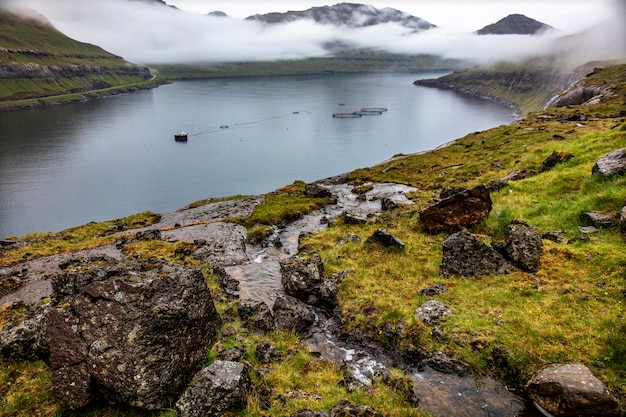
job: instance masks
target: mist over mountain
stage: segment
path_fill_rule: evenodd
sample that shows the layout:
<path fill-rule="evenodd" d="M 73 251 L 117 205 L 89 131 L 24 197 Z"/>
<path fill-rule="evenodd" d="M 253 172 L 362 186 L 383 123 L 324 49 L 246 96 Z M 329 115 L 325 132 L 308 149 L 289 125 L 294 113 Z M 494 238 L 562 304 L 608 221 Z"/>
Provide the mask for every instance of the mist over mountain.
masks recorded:
<path fill-rule="evenodd" d="M 290 11 L 283 13 L 275 13 L 259 14 L 248 17 L 246 20 L 258 21 L 268 24 L 288 23 L 300 20 L 311 20 L 324 25 L 345 26 L 354 28 L 372 26 L 388 23 L 397 23 L 403 27 L 413 29 L 415 32 L 436 27 L 435 25 L 421 18 L 413 16 L 399 10 L 387 7 L 388 8 L 378 9 L 370 5 L 350 3 L 340 3 L 332 6 L 313 7 L 303 11 Z"/>
<path fill-rule="evenodd" d="M 476 32 L 479 35 L 508 35 L 512 34 L 527 35 L 535 35 L 543 33 L 549 30 L 553 30 L 555 29 L 551 26 L 520 14 L 512 14 L 494 23 L 486 26 Z"/>
<path fill-rule="evenodd" d="M 174 0 L 112 0 L 93 2 L 78 0 L 4 0 L 1 6 L 35 10 L 47 17 L 57 28 L 72 38 L 98 45 L 130 61 L 145 64 L 216 62 L 251 62 L 325 57 L 335 52 L 329 45 L 342 45 L 354 50 L 366 50 L 412 55 L 435 55 L 447 59 L 467 60 L 477 64 L 500 60 L 521 60 L 554 52 L 555 40 L 563 35 L 550 31 L 534 35 L 480 36 L 451 27 L 442 27 L 399 10 L 387 8 L 377 9 L 371 6 L 347 3 L 310 9 L 299 12 L 266 14 L 264 18 L 239 19 L 222 15 L 190 12 L 169 7 Z M 591 55 L 596 59 L 624 55 L 626 34 L 623 16 L 617 12 L 608 21 L 598 27 L 593 36 L 585 36 L 579 48 L 570 49 L 573 60 Z M 594 16 L 581 16 L 592 24 Z M 416 31 L 421 26 L 429 29 Z M 270 17 L 277 21 L 270 24 Z"/>

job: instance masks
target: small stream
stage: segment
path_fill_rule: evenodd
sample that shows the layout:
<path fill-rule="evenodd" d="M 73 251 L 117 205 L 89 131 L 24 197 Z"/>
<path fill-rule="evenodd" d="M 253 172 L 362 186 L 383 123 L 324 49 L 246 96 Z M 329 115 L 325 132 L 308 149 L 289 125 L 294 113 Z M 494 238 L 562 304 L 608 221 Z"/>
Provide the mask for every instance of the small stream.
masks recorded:
<path fill-rule="evenodd" d="M 322 185 L 338 197 L 338 203 L 314 212 L 280 230 L 269 240 L 274 243 L 266 247 L 247 246 L 247 254 L 252 261 L 242 265 L 229 266 L 225 268 L 227 274 L 239 282 L 239 298 L 262 301 L 272 307 L 278 295 L 284 294 L 281 281 L 279 260 L 298 254 L 298 240 L 301 233 L 316 232 L 324 229 L 328 220 L 334 220 L 344 211 L 362 218 L 381 212 L 381 199 L 385 197 L 403 204 L 412 204 L 405 194 L 415 189 L 397 184 L 376 184 L 374 188 L 365 194 L 366 198 L 357 198 L 350 185 L 328 182 Z M 525 399 L 510 391 L 503 385 L 489 377 L 478 379 L 469 375 L 460 376 L 441 372 L 427 366 L 422 369 L 406 368 L 414 382 L 414 392 L 419 401 L 418 408 L 441 417 L 474 417 L 478 416 L 501 417 L 539 417 L 544 415 Z M 398 361 L 387 352 L 372 346 L 361 346 L 341 336 L 339 319 L 316 309 L 316 322 L 304 337 L 309 349 L 314 355 L 342 366 L 350 372 L 353 385 L 369 386 L 375 378 L 381 376 L 387 367 L 397 366 Z"/>

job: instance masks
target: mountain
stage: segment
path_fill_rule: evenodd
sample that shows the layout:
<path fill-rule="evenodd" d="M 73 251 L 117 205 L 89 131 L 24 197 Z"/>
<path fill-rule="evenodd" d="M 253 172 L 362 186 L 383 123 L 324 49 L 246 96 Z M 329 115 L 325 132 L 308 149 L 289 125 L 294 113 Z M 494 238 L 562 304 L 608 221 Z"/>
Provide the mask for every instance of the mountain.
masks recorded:
<path fill-rule="evenodd" d="M 97 46 L 71 39 L 56 29 L 41 16 L 33 14 L 17 14 L 0 8 L 0 109 L 22 106 L 43 105 L 40 99 L 53 96 L 62 101 L 83 100 L 87 98 L 86 93 L 98 90 L 98 96 L 140 87 L 150 79 L 151 75 L 147 67 L 131 63 Z M 38 99 L 33 102 L 16 104 L 16 101 Z"/>
<path fill-rule="evenodd" d="M 481 35 L 495 34 L 498 35 L 512 34 L 531 35 L 540 34 L 550 30 L 555 30 L 552 26 L 543 23 L 520 14 L 512 14 L 494 23 L 486 26 L 475 33 Z"/>
<path fill-rule="evenodd" d="M 277 13 L 259 14 L 248 17 L 246 20 L 259 21 L 268 24 L 286 23 L 301 20 L 313 20 L 318 23 L 328 25 L 354 27 L 352 28 L 370 26 L 392 22 L 397 23 L 405 27 L 418 31 L 434 28 L 435 26 L 427 21 L 396 9 L 390 8 L 378 9 L 369 5 L 350 3 L 341 3 L 331 6 L 313 7 L 307 10 L 301 11 L 290 11 L 283 13 Z"/>

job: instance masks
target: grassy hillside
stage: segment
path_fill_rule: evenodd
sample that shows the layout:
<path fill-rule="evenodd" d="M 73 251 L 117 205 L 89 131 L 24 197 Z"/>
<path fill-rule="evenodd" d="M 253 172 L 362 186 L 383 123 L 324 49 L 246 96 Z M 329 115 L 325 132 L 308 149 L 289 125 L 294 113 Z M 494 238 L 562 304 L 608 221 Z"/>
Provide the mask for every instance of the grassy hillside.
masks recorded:
<path fill-rule="evenodd" d="M 458 70 L 451 74 L 435 79 L 419 80 L 414 83 L 420 85 L 448 89 L 483 97 L 491 98 L 503 103 L 513 105 L 518 108 L 521 114 L 540 110 L 549 99 L 563 90 L 571 83 L 593 70 L 594 66 L 607 66 L 607 63 L 589 63 L 574 69 L 561 66 L 561 60 L 546 57 L 531 60 L 520 63 L 502 63 Z"/>
<path fill-rule="evenodd" d="M 0 8 L 0 109 L 41 104 L 38 100 L 24 102 L 21 100 L 38 99 L 54 96 L 74 95 L 96 90 L 103 94 L 113 88 L 124 89 L 145 85 L 151 78 L 148 68 L 133 64 L 96 46 L 71 39 L 43 21 L 30 17 L 19 16 Z M 59 98 L 59 100 L 70 100 L 78 97 Z"/>
<path fill-rule="evenodd" d="M 350 172 L 349 179 L 356 189 L 366 189 L 368 181 L 392 181 L 416 186 L 419 190 L 410 196 L 414 204 L 389 211 L 363 225 L 335 224 L 326 231 L 301 239 L 301 251 L 317 251 L 323 258 L 327 274 L 348 269 L 356 271 L 340 283 L 339 300 L 346 327 L 363 330 L 390 349 L 406 349 L 411 345 L 423 347 L 430 352 L 444 351 L 476 371 L 506 379 L 512 388 L 524 383 L 536 370 L 548 363 L 583 362 L 624 401 L 626 393 L 625 251 L 619 229 L 601 230 L 586 242 L 556 243 L 545 240 L 541 268 L 535 273 L 518 272 L 504 276 L 495 275 L 472 279 L 440 276 L 441 246 L 447 235 L 430 235 L 423 230 L 418 214 L 444 187 L 481 185 L 519 169 L 537 169 L 550 152 L 559 151 L 574 155 L 572 159 L 532 178 L 514 182 L 490 195 L 495 205 L 488 219 L 471 229 L 489 241 L 500 241 L 510 220 L 522 219 L 541 231 L 561 231 L 566 240 L 580 237 L 580 214 L 585 211 L 618 212 L 626 199 L 626 177 L 602 178 L 590 174 L 594 162 L 606 153 L 626 146 L 626 66 L 622 65 L 595 72 L 585 79 L 589 85 L 614 85 L 615 96 L 600 104 L 547 110 L 530 114 L 520 122 L 470 134 L 431 152 L 413 155 L 399 155 L 379 165 Z M 314 358 L 294 335 L 276 331 L 263 335 L 242 332 L 221 340 L 222 348 L 242 345 L 250 347 L 262 337 L 277 347 L 286 359 L 269 366 L 269 376 L 256 388 L 241 416 L 287 416 L 301 408 L 324 409 L 342 399 L 372 406 L 386 416 L 420 416 L 407 397 L 407 381 L 399 371 L 367 390 L 349 391 L 340 384 L 343 374 L 340 368 Z M 167 410 L 152 413 L 97 405 L 77 413 L 63 412 L 51 395 L 51 373 L 42 362 L 0 363 L 0 415 L 37 416 L 60 414 L 67 416 L 175 416 L 175 411 Z M 0 266 L 43 254 L 70 251 L 112 242 L 106 231 L 114 224 L 123 224 L 125 229 L 152 222 L 153 215 L 146 213 L 131 219 L 88 225 L 56 234 L 27 236 L 25 246 L 0 252 Z M 279 190 L 257 208 L 249 232 L 254 234 L 262 224 L 274 224 L 317 207 L 303 196 L 303 184 L 298 182 Z M 232 318 L 231 326 L 242 329 L 233 300 L 225 297 L 208 265 L 197 265 L 193 259 L 174 256 L 178 243 L 135 245 L 136 252 L 202 267 L 214 295 L 219 312 Z M 444 283 L 449 290 L 437 297 L 455 312 L 441 323 L 441 335 L 434 337 L 431 329 L 414 318 L 414 310 L 426 300 L 418 290 L 436 283 Z M 350 231 L 364 239 L 382 226 L 406 243 L 405 252 L 390 252 L 358 243 L 336 244 Z M 274 397 L 283 394 L 288 401 L 272 401 L 269 411 L 260 407 L 259 393 L 270 391 Z M 263 367 L 250 349 L 246 359 L 257 369 Z M 0 311 L 0 325 L 20 311 Z M 215 348 L 208 355 L 208 361 L 216 356 Z M 298 398 L 293 392 L 307 393 Z"/>
<path fill-rule="evenodd" d="M 150 65 L 161 77 L 172 80 L 179 79 L 230 77 L 324 74 L 378 72 L 410 72 L 434 70 L 447 70 L 460 68 L 462 64 L 459 60 L 444 59 L 430 55 L 418 55 L 414 56 L 374 51 L 361 50 L 340 52 L 328 57 L 312 58 L 296 60 L 287 60 L 229 63 L 201 63 L 181 65 Z"/>

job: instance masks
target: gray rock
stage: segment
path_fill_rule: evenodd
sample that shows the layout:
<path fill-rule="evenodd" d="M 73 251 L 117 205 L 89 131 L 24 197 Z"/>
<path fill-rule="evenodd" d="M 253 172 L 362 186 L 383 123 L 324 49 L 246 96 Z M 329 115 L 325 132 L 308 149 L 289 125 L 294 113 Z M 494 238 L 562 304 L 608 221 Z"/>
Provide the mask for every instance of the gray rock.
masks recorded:
<path fill-rule="evenodd" d="M 615 397 L 611 395 L 604 383 L 595 377 L 587 367 L 581 364 L 555 364 L 548 366 L 536 373 L 526 385 L 526 389 L 530 397 L 547 411 L 557 416 L 602 416 L 618 414 L 618 403 Z"/>
<path fill-rule="evenodd" d="M 222 361 L 215 361 L 209 366 L 204 368 L 197 373 L 188 387 L 176 403 L 177 412 L 179 417 L 219 417 L 229 411 L 233 411 L 243 408 L 247 402 L 247 397 L 252 390 L 252 383 L 247 365 L 238 362 Z"/>
<path fill-rule="evenodd" d="M 70 263 L 64 273 L 53 278 L 54 304 L 48 313 L 46 335 L 50 351 L 49 361 L 53 374 L 55 396 L 63 407 L 73 409 L 86 405 L 90 400 L 100 399 L 151 410 L 165 407 L 176 399 L 189 381 L 189 377 L 201 367 L 209 347 L 217 338 L 221 320 L 215 308 L 202 273 L 198 270 L 158 261 L 145 265 L 138 262 L 120 263 L 113 261 L 101 261 L 93 266 Z"/>
<path fill-rule="evenodd" d="M 327 198 L 332 199 L 334 197 L 331 191 L 327 188 L 321 186 L 315 183 L 306 184 L 305 189 L 305 196 L 311 198 Z"/>
<path fill-rule="evenodd" d="M 248 259 L 246 252 L 246 245 L 247 229 L 243 226 L 233 223 L 217 222 L 205 226 L 207 232 L 203 237 L 205 244 L 196 250 L 192 255 L 196 258 L 216 266 L 230 266 L 245 263 Z"/>
<path fill-rule="evenodd" d="M 227 294 L 235 297 L 239 297 L 239 281 L 234 278 L 226 272 L 225 268 L 218 266 L 214 266 L 212 273 L 217 277 L 217 281 L 220 286 Z"/>
<path fill-rule="evenodd" d="M 270 309 L 267 304 L 261 301 L 249 300 L 241 300 L 237 306 L 238 313 L 243 322 L 248 326 L 250 326 L 257 330 L 266 331 L 272 330 L 274 327 L 274 318 Z"/>
<path fill-rule="evenodd" d="M 353 404 L 345 400 L 342 400 L 334 406 L 331 409 L 329 413 L 330 417 L 384 417 L 384 415 L 376 411 L 369 406 Z"/>
<path fill-rule="evenodd" d="M 617 216 L 600 212 L 584 212 L 580 215 L 580 219 L 583 225 L 587 226 L 591 226 L 595 227 L 599 229 L 616 227 L 620 224 L 619 217 Z"/>
<path fill-rule="evenodd" d="M 475 224 L 487 218 L 492 207 L 492 201 L 489 194 L 489 190 L 483 184 L 479 186 L 454 194 L 442 200 L 435 204 L 420 211 L 420 218 L 426 230 L 431 233 L 450 232 L 455 232 Z"/>
<path fill-rule="evenodd" d="M 366 218 L 355 214 L 344 211 L 339 217 L 344 224 L 349 225 L 359 225 L 364 224 L 368 221 L 367 220 Z"/>
<path fill-rule="evenodd" d="M 324 266 L 318 253 L 312 253 L 307 258 L 298 256 L 294 256 L 280 261 L 281 282 L 287 294 L 305 302 L 310 305 L 319 305 L 323 306 L 334 307 L 336 303 L 336 297 L 338 289 L 336 280 L 326 278 L 324 274 Z"/>
<path fill-rule="evenodd" d="M 247 351 L 245 346 L 237 346 L 218 353 L 217 357 L 221 360 L 226 361 L 238 362 L 245 358 Z"/>
<path fill-rule="evenodd" d="M 337 245 L 343 245 L 349 243 L 359 243 L 361 242 L 361 238 L 356 234 L 352 232 L 349 232 L 344 238 L 339 241 Z"/>
<path fill-rule="evenodd" d="M 260 341 L 256 346 L 255 350 L 255 354 L 261 363 L 266 364 L 276 362 L 282 360 L 282 355 L 278 349 L 269 343 L 265 341 Z"/>
<path fill-rule="evenodd" d="M 398 203 L 393 200 L 389 198 L 386 197 L 381 199 L 381 210 L 385 211 L 389 211 L 397 208 L 398 207 Z"/>
<path fill-rule="evenodd" d="M 626 173 L 626 147 L 612 152 L 600 158 L 592 168 L 592 174 L 598 174 L 604 176 L 622 175 Z"/>
<path fill-rule="evenodd" d="M 524 271 L 535 272 L 539 269 L 541 255 L 543 251 L 543 247 L 541 237 L 532 227 L 526 224 L 514 223 L 508 226 L 505 236 L 505 248 L 509 260 L 516 266 Z"/>
<path fill-rule="evenodd" d="M 540 237 L 543 239 L 552 241 L 556 243 L 562 243 L 565 239 L 561 236 L 561 232 L 554 231 L 552 232 L 546 232 Z"/>
<path fill-rule="evenodd" d="M 440 267 L 440 274 L 445 276 L 458 275 L 469 277 L 496 274 L 504 274 L 512 272 L 514 268 L 507 260 L 494 249 L 467 231 L 463 230 L 452 235 L 444 241 L 442 246 L 443 252 L 442 263 Z"/>
<path fill-rule="evenodd" d="M 274 303 L 273 310 L 275 320 L 275 324 L 278 329 L 285 331 L 293 331 L 301 333 L 313 324 L 315 320 L 315 314 L 311 308 L 300 300 L 290 296 L 278 296 Z"/>
<path fill-rule="evenodd" d="M 486 186 L 490 192 L 498 190 L 503 188 L 511 181 L 518 181 L 523 179 L 530 178 L 537 175 L 535 171 L 526 169 L 523 170 L 513 171 L 508 174 L 503 178 L 490 181 Z"/>
<path fill-rule="evenodd" d="M 0 359 L 8 362 L 43 359 L 47 359 L 48 355 L 48 347 L 45 335 L 45 320 L 46 312 L 44 308 L 38 308 L 27 312 L 28 317 L 20 322 L 15 320 L 7 322 L 2 328 L 0 332 Z M 13 309 L 26 306 L 21 304 L 12 306 Z"/>
<path fill-rule="evenodd" d="M 365 243 L 369 245 L 377 245 L 381 246 L 385 248 L 403 250 L 405 249 L 405 244 L 398 238 L 389 232 L 385 229 L 379 228 L 370 236 L 366 239 Z"/>
<path fill-rule="evenodd" d="M 431 286 L 424 288 L 419 291 L 419 294 L 426 297 L 431 297 L 447 292 L 447 288 L 445 284 L 441 283 L 438 283 Z"/>
<path fill-rule="evenodd" d="M 415 312 L 415 316 L 424 323 L 428 325 L 434 325 L 439 323 L 444 316 L 455 313 L 451 310 L 441 302 L 434 300 L 430 300 L 420 306 Z"/>

